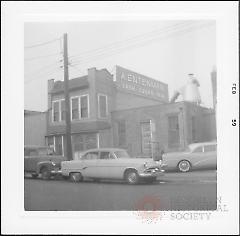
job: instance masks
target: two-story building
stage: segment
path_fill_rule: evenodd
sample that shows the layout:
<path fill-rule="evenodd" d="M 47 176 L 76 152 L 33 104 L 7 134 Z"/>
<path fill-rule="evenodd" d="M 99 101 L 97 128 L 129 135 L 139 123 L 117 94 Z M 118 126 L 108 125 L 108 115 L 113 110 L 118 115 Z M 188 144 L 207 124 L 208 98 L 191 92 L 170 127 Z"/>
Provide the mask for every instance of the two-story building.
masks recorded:
<path fill-rule="evenodd" d="M 208 141 L 216 138 L 216 131 L 212 125 L 212 116 L 207 114 L 212 114 L 212 110 L 200 106 L 185 102 L 181 102 L 170 104 L 168 96 L 168 88 L 167 84 L 161 82 L 119 66 L 117 66 L 114 74 L 109 73 L 106 69 L 97 70 L 96 68 L 89 69 L 87 75 L 69 80 L 70 107 L 72 140 L 73 158 L 77 158 L 80 152 L 89 148 L 104 147 L 119 147 L 127 149 L 130 154 L 134 156 L 151 155 L 152 151 L 156 152 L 161 150 L 170 151 L 181 150 L 189 143 L 197 141 Z M 64 90 L 64 82 L 60 81 L 48 80 L 48 101 L 47 130 L 46 141 L 47 145 L 52 145 L 58 154 L 64 154 L 66 149 L 65 130 L 65 113 Z"/>

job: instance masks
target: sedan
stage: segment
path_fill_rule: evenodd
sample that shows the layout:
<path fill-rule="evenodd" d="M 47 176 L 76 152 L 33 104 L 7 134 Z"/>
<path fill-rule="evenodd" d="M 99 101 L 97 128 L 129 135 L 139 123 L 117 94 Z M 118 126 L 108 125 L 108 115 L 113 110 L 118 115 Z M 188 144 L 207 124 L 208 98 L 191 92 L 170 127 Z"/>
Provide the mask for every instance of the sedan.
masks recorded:
<path fill-rule="evenodd" d="M 63 176 L 68 176 L 72 182 L 79 182 L 86 178 L 90 178 L 94 180 L 107 179 L 121 179 L 126 181 L 130 184 L 135 184 L 142 180 L 149 182 L 155 181 L 157 177 L 163 175 L 164 170 L 162 169 L 162 165 L 161 161 L 155 161 L 149 158 L 145 159 L 131 158 L 125 149 L 105 148 L 99 149 L 92 149 L 82 153 L 78 160 L 67 161 L 61 162 L 61 170 Z"/>
<path fill-rule="evenodd" d="M 165 170 L 177 170 L 181 172 L 187 172 L 194 169 L 204 169 L 202 168 L 211 169 L 216 169 L 217 167 L 217 143 L 215 142 L 208 142 L 204 143 L 196 143 L 190 144 L 185 152 L 177 152 L 167 153 L 163 154 L 163 163 L 167 165 L 167 169 Z"/>

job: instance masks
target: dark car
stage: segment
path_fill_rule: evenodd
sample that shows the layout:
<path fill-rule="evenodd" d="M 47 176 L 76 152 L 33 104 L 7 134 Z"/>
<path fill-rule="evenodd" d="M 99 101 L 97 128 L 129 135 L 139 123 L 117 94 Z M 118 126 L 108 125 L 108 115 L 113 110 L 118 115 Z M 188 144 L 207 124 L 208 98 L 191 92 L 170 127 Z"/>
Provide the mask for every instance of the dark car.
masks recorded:
<path fill-rule="evenodd" d="M 65 160 L 66 160 L 63 156 L 57 155 L 55 155 L 55 154 L 51 148 L 44 146 L 25 146 L 24 149 L 24 174 L 28 173 L 32 175 L 35 178 L 39 176 L 43 179 L 49 179 L 53 176 L 55 176 L 61 173 L 61 162 Z"/>

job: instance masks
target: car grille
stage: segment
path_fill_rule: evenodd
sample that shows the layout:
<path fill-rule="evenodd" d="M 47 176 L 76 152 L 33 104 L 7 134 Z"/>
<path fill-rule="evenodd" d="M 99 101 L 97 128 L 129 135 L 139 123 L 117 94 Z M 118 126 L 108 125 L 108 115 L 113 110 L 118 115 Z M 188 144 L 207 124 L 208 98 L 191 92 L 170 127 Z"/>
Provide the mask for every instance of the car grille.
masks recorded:
<path fill-rule="evenodd" d="M 160 171 L 160 168 L 156 167 L 150 167 L 152 168 L 148 168 L 143 172 L 147 173 L 158 172 Z"/>

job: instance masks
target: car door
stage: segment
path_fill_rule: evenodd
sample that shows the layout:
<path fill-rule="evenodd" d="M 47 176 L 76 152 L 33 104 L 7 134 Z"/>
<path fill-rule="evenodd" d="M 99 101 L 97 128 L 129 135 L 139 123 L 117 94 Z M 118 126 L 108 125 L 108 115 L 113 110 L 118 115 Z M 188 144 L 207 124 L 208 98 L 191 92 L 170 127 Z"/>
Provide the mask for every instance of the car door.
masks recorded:
<path fill-rule="evenodd" d="M 98 172 L 97 163 L 99 156 L 99 152 L 97 151 L 91 151 L 86 153 L 82 156 L 81 161 L 77 161 L 81 166 L 79 168 L 81 172 L 84 177 L 94 178 L 98 177 Z"/>
<path fill-rule="evenodd" d="M 112 152 L 108 151 L 101 151 L 100 154 L 98 162 L 98 177 L 101 178 L 119 178 L 120 174 L 119 175 L 119 170 L 117 167 L 116 157 L 115 156 Z"/>
<path fill-rule="evenodd" d="M 216 150 L 217 146 L 216 144 L 211 144 L 213 145 L 204 145 L 204 154 L 206 158 L 206 162 L 205 160 L 204 167 L 207 168 L 216 168 L 217 166 L 217 154 Z"/>

